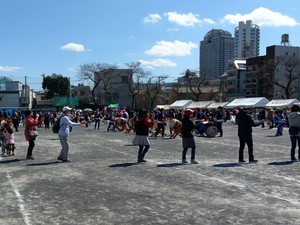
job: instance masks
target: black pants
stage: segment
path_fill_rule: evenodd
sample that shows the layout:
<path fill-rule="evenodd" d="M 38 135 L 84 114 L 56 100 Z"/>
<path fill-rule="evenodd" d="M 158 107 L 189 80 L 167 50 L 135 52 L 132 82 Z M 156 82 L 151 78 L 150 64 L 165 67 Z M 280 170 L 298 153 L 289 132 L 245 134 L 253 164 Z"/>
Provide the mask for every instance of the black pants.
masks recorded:
<path fill-rule="evenodd" d="M 27 156 L 32 156 L 33 149 L 35 145 L 35 141 L 33 140 L 29 140 L 29 144 L 27 152 Z"/>
<path fill-rule="evenodd" d="M 220 133 L 220 137 L 224 136 L 223 135 L 222 122 L 216 122 L 216 126 L 218 130 Z"/>
<path fill-rule="evenodd" d="M 156 137 L 161 131 L 162 133 L 162 138 L 164 136 L 165 128 L 164 123 L 158 123 L 157 125 L 157 129 L 154 136 Z"/>
<path fill-rule="evenodd" d="M 290 153 L 291 159 L 295 159 L 295 150 L 298 143 L 298 159 L 300 159 L 300 136 L 290 136 L 291 144 L 291 155 Z"/>
<path fill-rule="evenodd" d="M 144 145 L 139 145 L 138 160 L 139 161 L 143 160 L 150 147 L 150 145 L 145 145 L 145 148 Z"/>
<path fill-rule="evenodd" d="M 239 148 L 239 161 L 243 161 L 244 160 L 244 156 L 243 152 L 244 152 L 245 145 L 246 143 L 248 147 L 249 161 L 250 161 L 254 160 L 253 149 L 253 142 L 252 135 L 248 136 L 239 136 L 240 147 Z"/>
<path fill-rule="evenodd" d="M 192 147 L 194 148 L 191 148 L 191 160 L 194 160 L 195 158 L 196 147 Z M 189 148 L 184 148 L 182 152 L 182 160 L 186 160 L 186 156 L 188 149 Z"/>
<path fill-rule="evenodd" d="M 94 125 L 94 129 L 96 129 L 96 127 L 99 131 L 100 123 L 100 118 L 99 120 L 98 118 L 94 120 L 95 124 Z"/>

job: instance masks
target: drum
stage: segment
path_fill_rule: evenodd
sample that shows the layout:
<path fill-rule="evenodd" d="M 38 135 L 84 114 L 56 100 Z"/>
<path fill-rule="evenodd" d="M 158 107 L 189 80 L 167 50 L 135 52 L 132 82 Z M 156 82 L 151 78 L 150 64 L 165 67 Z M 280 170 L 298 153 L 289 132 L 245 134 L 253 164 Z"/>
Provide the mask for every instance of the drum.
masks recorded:
<path fill-rule="evenodd" d="M 217 135 L 218 131 L 217 127 L 213 126 L 208 126 L 210 127 L 207 127 L 206 133 L 208 137 L 215 137 Z"/>

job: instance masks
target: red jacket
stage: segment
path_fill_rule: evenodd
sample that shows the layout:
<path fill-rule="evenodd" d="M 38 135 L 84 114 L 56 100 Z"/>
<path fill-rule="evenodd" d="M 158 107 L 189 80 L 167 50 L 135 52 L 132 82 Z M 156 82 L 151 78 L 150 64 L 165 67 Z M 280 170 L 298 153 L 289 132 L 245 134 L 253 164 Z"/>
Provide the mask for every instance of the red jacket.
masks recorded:
<path fill-rule="evenodd" d="M 40 121 L 37 119 L 35 119 L 31 117 L 27 117 L 25 121 L 25 126 L 24 133 L 26 141 L 32 140 L 31 139 L 28 134 L 28 129 L 31 130 L 35 130 L 35 126 L 37 126 L 41 124 L 42 123 L 41 119 Z"/>

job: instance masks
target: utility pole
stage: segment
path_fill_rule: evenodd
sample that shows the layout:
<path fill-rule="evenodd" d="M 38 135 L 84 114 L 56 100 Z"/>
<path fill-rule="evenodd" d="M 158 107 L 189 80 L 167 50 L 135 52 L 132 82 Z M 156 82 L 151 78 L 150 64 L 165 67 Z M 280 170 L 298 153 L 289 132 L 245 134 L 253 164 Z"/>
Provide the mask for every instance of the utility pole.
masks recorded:
<path fill-rule="evenodd" d="M 26 108 L 27 106 L 29 110 L 29 96 L 28 89 L 29 91 L 27 84 L 27 76 L 25 76 L 25 96 Z"/>
<path fill-rule="evenodd" d="M 42 84 L 44 83 L 45 78 L 45 74 L 40 75 L 43 77 Z"/>
<path fill-rule="evenodd" d="M 70 77 L 68 77 L 69 79 L 69 105 L 71 105 L 71 82 Z"/>

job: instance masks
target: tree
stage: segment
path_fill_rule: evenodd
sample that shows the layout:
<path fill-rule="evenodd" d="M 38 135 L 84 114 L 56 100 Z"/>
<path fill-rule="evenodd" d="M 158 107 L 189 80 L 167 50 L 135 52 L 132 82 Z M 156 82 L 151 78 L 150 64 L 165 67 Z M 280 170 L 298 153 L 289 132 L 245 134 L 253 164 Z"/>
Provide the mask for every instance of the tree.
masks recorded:
<path fill-rule="evenodd" d="M 289 99 L 293 97 L 299 91 L 298 89 L 299 73 L 300 65 L 300 61 L 295 55 L 289 56 L 284 56 L 276 57 L 276 60 L 271 59 L 267 59 L 263 67 L 262 66 L 263 73 L 263 77 L 267 82 L 279 87 L 282 99 Z"/>
<path fill-rule="evenodd" d="M 80 65 L 79 73 L 78 75 L 80 79 L 87 80 L 91 81 L 93 83 L 91 92 L 93 100 L 96 105 L 97 101 L 96 96 L 96 92 L 98 85 L 102 82 L 103 82 L 103 86 L 105 90 L 106 94 L 108 91 L 107 85 L 110 79 L 109 75 L 116 69 L 117 69 L 117 66 L 108 64 L 94 63 L 89 63 L 91 64 L 86 64 Z"/>
<path fill-rule="evenodd" d="M 176 102 L 174 101 L 179 100 L 179 96 L 181 85 L 180 83 L 174 83 L 172 86 L 172 88 L 170 92 L 168 98 L 170 103 L 171 102 Z"/>
<path fill-rule="evenodd" d="M 159 76 L 155 82 L 154 83 L 150 82 L 152 81 L 152 78 L 149 79 L 146 85 L 146 93 L 148 96 L 150 100 L 150 109 L 153 109 L 154 107 L 154 103 L 157 98 L 160 94 L 163 94 L 163 92 L 162 88 L 164 80 L 168 77 L 165 76 Z"/>
<path fill-rule="evenodd" d="M 208 73 L 207 72 L 203 70 L 197 71 L 196 70 L 194 71 L 187 70 L 186 74 L 186 78 L 187 80 L 189 85 L 189 89 L 195 97 L 195 101 L 199 101 L 200 96 L 202 93 L 201 87 L 206 86 L 210 83 L 207 80 Z M 199 76 L 196 75 L 199 74 Z"/>
<path fill-rule="evenodd" d="M 65 97 L 70 95 L 70 81 L 68 77 L 63 77 L 62 75 L 58 75 L 54 73 L 52 76 L 45 76 L 43 80 L 42 87 L 45 90 L 47 99 L 51 99 L 54 97 Z"/>
<path fill-rule="evenodd" d="M 136 107 L 136 98 L 139 93 L 140 93 L 141 89 L 140 84 L 141 86 L 142 79 L 147 77 L 149 74 L 150 73 L 146 72 L 140 67 L 141 63 L 139 62 L 132 62 L 126 64 L 129 70 L 130 71 L 128 75 L 129 75 L 127 80 L 124 80 L 128 87 L 128 89 L 131 95 L 132 105 L 131 104 L 131 109 L 135 109 Z"/>

